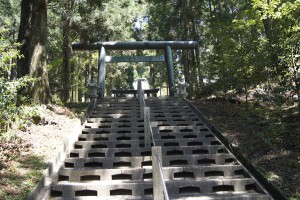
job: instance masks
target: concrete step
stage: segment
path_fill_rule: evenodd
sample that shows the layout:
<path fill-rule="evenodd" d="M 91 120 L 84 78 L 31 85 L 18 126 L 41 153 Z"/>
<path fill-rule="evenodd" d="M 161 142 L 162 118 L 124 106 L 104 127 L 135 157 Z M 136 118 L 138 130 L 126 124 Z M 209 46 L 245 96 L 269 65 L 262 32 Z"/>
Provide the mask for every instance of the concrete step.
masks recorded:
<path fill-rule="evenodd" d="M 181 194 L 176 196 L 177 197 L 171 196 L 170 199 L 175 200 L 206 200 L 210 199 L 217 200 L 270 200 L 269 196 L 263 194 L 253 193 L 233 192 L 225 193 L 223 192 L 222 194 L 218 194 L 212 193 L 214 194 L 197 195 L 191 194 L 185 195 Z M 101 200 L 148 200 L 153 199 L 152 195 L 142 196 L 135 196 L 124 195 L 120 196 L 101 197 Z M 51 198 L 54 200 L 99 200 L 99 197 L 95 197 L 87 196 L 89 197 L 84 197 L 64 198 Z"/>
<path fill-rule="evenodd" d="M 159 113 L 155 114 L 151 113 L 150 117 L 151 121 L 199 121 L 199 120 L 195 114 L 190 113 L 187 115 L 179 113 L 180 114 L 169 113 L 161 114 Z M 100 113 L 92 113 L 89 118 L 89 119 L 98 118 L 102 121 L 106 120 L 121 119 L 128 119 L 133 118 L 132 121 L 138 121 L 140 117 L 140 112 L 133 112 L 112 114 L 106 114 L 102 112 L 98 112 Z"/>
<path fill-rule="evenodd" d="M 127 123 L 131 123 L 135 124 L 136 123 L 138 124 L 143 122 L 143 119 L 141 118 L 135 119 L 137 118 L 89 118 L 88 117 L 86 125 L 87 124 L 93 123 L 104 124 L 109 124 L 114 123 L 118 124 Z"/>
<path fill-rule="evenodd" d="M 82 146 L 75 146 L 75 149 L 71 150 L 70 153 L 68 157 L 76 158 L 91 157 L 118 157 L 120 153 L 125 152 L 130 153 L 132 157 L 143 156 L 151 156 L 151 148 L 141 147 L 143 148 L 98 148 L 92 149 L 86 148 L 82 148 Z M 194 155 L 223 154 L 229 154 L 229 152 L 221 145 L 206 145 L 208 146 L 194 147 L 181 146 L 177 147 L 162 147 L 162 155 L 164 156 L 177 155 Z M 99 155 L 96 154 L 99 153 Z"/>
<path fill-rule="evenodd" d="M 79 135 L 78 137 L 78 141 L 111 141 L 116 140 L 114 141 L 127 140 L 144 140 L 144 129 L 139 129 L 134 133 L 129 132 L 131 131 L 124 131 L 124 133 L 120 133 L 114 134 L 109 131 L 111 130 L 96 131 L 92 131 L 89 129 L 83 129 L 84 134 Z"/>
<path fill-rule="evenodd" d="M 139 109 L 140 105 L 139 102 L 133 102 L 128 104 L 124 104 L 120 102 L 114 102 L 116 103 L 111 102 L 109 103 L 105 103 L 97 104 L 95 108 L 94 109 L 95 111 L 100 110 L 98 111 L 109 109 L 115 108 L 118 109 L 131 109 L 136 110 L 134 109 Z"/>
<path fill-rule="evenodd" d="M 123 152 L 124 157 L 103 157 L 81 158 L 66 158 L 64 168 L 82 168 L 86 167 L 101 168 L 138 168 L 148 166 L 152 166 L 152 156 L 144 156 L 130 157 L 129 152 Z M 201 165 L 205 166 L 207 165 L 211 166 L 212 165 L 223 165 L 227 164 L 234 165 L 239 165 L 238 161 L 230 154 L 210 154 L 206 155 L 187 155 L 183 157 L 182 155 L 163 156 L 162 166 L 178 166 Z"/>
<path fill-rule="evenodd" d="M 116 195 L 112 196 L 102 197 L 100 199 L 103 200 L 153 200 L 153 199 L 152 195 L 143 196 L 139 196 L 123 195 Z M 86 197 L 82 197 L 64 198 L 58 198 L 60 197 L 55 198 L 51 198 L 51 199 L 56 200 L 99 200 L 99 198 L 99 197 L 88 196 Z"/>
<path fill-rule="evenodd" d="M 139 110 L 140 106 L 141 105 L 137 102 L 138 103 L 126 104 L 125 105 L 120 103 L 118 104 L 114 103 L 116 104 L 107 103 L 101 104 L 96 105 L 96 108 L 95 106 L 94 111 L 112 110 L 114 109 L 121 110 L 129 110 L 127 109 L 134 110 Z"/>
<path fill-rule="evenodd" d="M 117 141 L 122 140 L 144 140 L 144 128 L 138 127 L 133 127 L 131 128 L 125 127 L 123 128 L 100 129 L 93 130 L 86 128 L 83 129 L 83 134 L 79 135 L 78 141 L 105 141 L 110 140 L 108 141 L 115 140 Z M 165 127 L 160 130 L 162 132 L 156 133 L 154 132 L 154 140 L 172 139 L 175 141 L 178 139 L 201 139 L 214 138 L 214 142 L 217 138 L 209 131 L 205 128 L 201 129 L 198 131 L 192 131 L 192 129 L 186 128 L 180 128 L 178 132 L 173 132 L 171 128 Z M 154 126 L 152 130 L 155 130 Z"/>
<path fill-rule="evenodd" d="M 184 112 L 170 113 L 151 113 L 151 117 L 152 119 L 159 118 L 180 118 L 184 116 L 189 117 L 196 117 L 196 116 L 193 112 L 189 111 L 188 112 Z"/>
<path fill-rule="evenodd" d="M 193 121 L 191 120 L 195 118 L 193 118 L 190 120 L 188 120 L 180 118 L 172 118 L 172 120 L 160 121 L 152 121 L 151 124 L 152 127 L 169 126 L 203 126 L 205 125 L 201 122 L 197 121 Z M 175 120 L 181 120 L 179 121 L 173 121 Z"/>
<path fill-rule="evenodd" d="M 173 117 L 161 117 L 157 116 L 159 117 L 153 117 L 150 113 L 150 120 L 153 122 L 181 122 L 198 122 L 200 121 L 198 117 L 194 116 L 189 116 Z"/>
<path fill-rule="evenodd" d="M 179 100 L 169 101 L 160 101 L 162 100 L 157 101 L 153 101 L 153 100 L 148 99 L 145 101 L 147 106 L 149 105 L 150 107 L 157 108 L 173 107 L 179 109 L 185 108 L 183 109 L 189 109 L 189 107 L 182 102 L 177 101 Z"/>
<path fill-rule="evenodd" d="M 135 118 L 137 117 L 129 118 L 131 117 L 125 118 L 123 116 L 125 115 L 119 114 L 117 115 L 123 117 L 121 118 L 113 117 L 103 114 L 103 116 L 102 117 L 94 118 L 96 117 L 90 118 L 88 118 L 87 121 L 89 123 L 108 123 L 127 122 L 132 122 L 134 123 L 139 122 L 143 122 L 143 119 L 139 117 Z M 179 117 L 151 117 L 151 123 L 156 122 L 167 122 L 171 123 L 184 122 L 197 123 L 201 123 L 201 120 L 197 117 L 186 116 L 183 116 Z"/>
<path fill-rule="evenodd" d="M 101 118 L 87 119 L 87 123 L 84 124 L 87 126 L 89 126 L 89 128 L 97 128 L 100 126 L 108 126 L 111 128 L 116 128 L 121 125 L 136 126 L 143 126 L 143 122 L 144 121 L 140 120 L 142 122 L 137 122 L 131 119 L 113 119 L 109 120 Z M 173 121 L 174 119 L 173 117 L 172 120 L 169 120 L 168 124 L 164 124 L 163 121 L 157 121 L 151 122 L 151 124 L 153 127 L 162 126 L 192 126 L 190 127 L 199 126 L 206 126 L 202 124 L 204 123 L 188 120 L 182 119 L 184 120 L 178 121 Z M 184 125 L 179 125 L 183 123 L 182 121 L 185 121 Z M 174 118 L 177 119 L 179 118 Z"/>
<path fill-rule="evenodd" d="M 134 129 L 130 127 L 126 127 L 120 128 L 121 127 L 115 128 L 110 128 L 104 125 L 100 128 L 88 128 L 90 127 L 84 128 L 82 130 L 82 134 L 101 134 L 116 133 L 120 134 L 129 133 L 144 133 L 144 128 L 139 126 L 135 129 Z"/>
<path fill-rule="evenodd" d="M 155 133 L 159 133 L 166 132 L 166 130 L 168 130 L 167 132 L 182 133 L 189 132 L 193 132 L 198 133 L 205 132 L 209 131 L 206 126 L 202 125 L 198 124 L 200 125 L 191 126 L 193 125 L 181 126 L 172 126 L 170 125 L 166 126 L 160 125 L 156 130 L 153 126 L 154 132 Z"/>
<path fill-rule="evenodd" d="M 143 122 L 141 123 L 100 123 L 102 124 L 94 123 L 87 123 L 84 128 L 83 131 L 91 131 L 95 133 L 95 131 L 99 131 L 103 130 L 103 129 L 112 133 L 120 133 L 121 130 L 126 130 L 132 132 L 138 132 L 142 130 L 144 130 L 143 123 Z M 111 130 L 106 130 L 109 128 Z M 95 129 L 97 130 L 92 130 Z M 89 130 L 86 130 L 87 129 Z"/>
<path fill-rule="evenodd" d="M 178 200 L 206 200 L 210 199 L 217 200 L 270 200 L 270 197 L 267 195 L 261 193 L 249 192 L 221 192 L 217 193 L 211 193 L 200 195 L 195 194 L 191 194 L 183 195 L 185 194 L 180 194 L 176 197 L 172 197 L 169 199 Z"/>
<path fill-rule="evenodd" d="M 83 148 L 87 148 L 91 149 L 98 148 L 133 148 L 144 147 L 144 141 L 142 140 L 116 140 L 110 141 L 104 140 L 102 141 L 79 141 L 75 143 L 75 147 L 77 146 Z M 203 138 L 181 138 L 174 141 L 174 139 L 173 138 L 161 139 L 156 139 L 155 142 L 157 146 L 167 147 L 170 146 L 188 146 L 192 147 L 194 146 L 215 145 L 221 145 L 220 141 L 217 138 L 213 137 L 205 137 Z M 121 132 L 119 136 L 123 136 Z M 99 137 L 103 137 L 100 135 L 99 133 Z"/>
<path fill-rule="evenodd" d="M 101 180 L 105 181 L 116 180 L 138 180 L 140 181 L 148 179 L 152 179 L 152 168 L 141 168 L 119 169 L 90 169 L 86 168 L 76 169 L 65 169 L 60 170 L 56 179 L 55 183 L 62 181 L 76 182 L 97 181 Z M 165 180 L 195 179 L 204 178 L 210 178 L 214 179 L 219 177 L 220 178 L 237 178 L 250 177 L 241 165 L 217 165 L 215 166 L 198 166 L 176 167 L 164 167 L 163 172 Z"/>
<path fill-rule="evenodd" d="M 171 130 L 168 132 L 194 132 L 198 131 L 202 132 L 209 131 L 206 126 L 205 126 L 201 123 L 193 123 L 183 120 L 179 120 L 178 118 L 178 121 L 159 121 L 151 122 L 151 126 L 154 128 L 159 126 L 159 132 L 165 132 L 162 130 L 166 129 Z M 129 120 L 120 120 L 115 122 L 111 121 L 105 121 L 94 123 L 93 124 L 90 120 L 90 123 L 86 123 L 83 130 L 86 131 L 90 131 L 90 130 L 90 129 L 99 129 L 104 128 L 109 129 L 107 128 L 113 129 L 109 131 L 111 132 L 115 132 L 119 131 L 117 129 L 123 128 L 127 128 L 127 130 L 136 131 L 136 129 L 141 130 L 142 130 L 144 126 L 144 122 L 143 121 L 139 122 L 133 122 Z M 91 130 L 92 131 L 96 131 L 95 130 Z"/>
<path fill-rule="evenodd" d="M 95 196 L 103 198 L 108 197 L 114 196 L 113 197 L 119 196 L 117 197 L 124 196 L 136 196 L 143 197 L 145 193 L 144 192 L 152 188 L 152 182 L 150 181 L 131 182 L 129 181 L 124 183 L 120 181 L 116 184 L 116 182 L 108 181 L 102 181 L 98 182 L 80 183 L 82 184 L 66 182 L 54 185 L 51 189 L 52 197 L 72 198 L 77 197 L 91 197 Z"/>
<path fill-rule="evenodd" d="M 153 194 L 153 190 L 152 181 L 129 181 L 120 180 L 118 181 L 96 181 L 83 183 L 61 182 L 51 187 L 51 192 L 53 197 L 74 198 L 72 197 L 91 196 L 105 197 L 126 195 L 133 196 L 139 196 L 141 197 Z M 250 178 L 245 178 L 241 179 L 237 178 L 233 179 L 226 179 L 226 178 L 222 180 L 218 179 L 206 179 L 166 181 L 167 190 L 170 196 L 178 197 L 178 195 L 186 195 L 188 194 L 193 195 L 202 196 L 206 194 L 219 193 L 231 193 L 235 192 L 244 193 L 255 193 L 253 192 L 261 193 L 257 187 L 255 182 Z"/>
<path fill-rule="evenodd" d="M 95 113 L 97 114 L 92 113 L 90 116 L 90 118 L 104 118 L 108 119 L 117 118 L 138 118 L 140 113 L 141 112 L 130 112 L 132 113 L 122 114 L 111 114 Z"/>
<path fill-rule="evenodd" d="M 92 111 L 92 113 L 90 114 L 95 115 L 99 114 L 108 115 L 116 114 L 125 115 L 129 115 L 133 113 L 138 114 L 140 113 L 139 109 L 127 109 L 129 110 L 120 108 L 118 109 L 105 110 L 99 111 Z"/>

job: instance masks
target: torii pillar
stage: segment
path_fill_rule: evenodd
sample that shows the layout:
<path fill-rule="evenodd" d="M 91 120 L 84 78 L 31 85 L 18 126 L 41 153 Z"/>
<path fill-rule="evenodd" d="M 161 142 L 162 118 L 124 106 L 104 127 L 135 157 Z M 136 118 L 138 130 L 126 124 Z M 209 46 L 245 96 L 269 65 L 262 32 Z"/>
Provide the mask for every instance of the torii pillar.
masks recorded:
<path fill-rule="evenodd" d="M 172 55 L 172 50 L 170 46 L 168 44 L 165 49 L 165 59 L 167 68 L 168 78 L 169 88 L 169 92 L 170 96 L 175 96 L 176 91 L 175 84 L 174 69 Z"/>
<path fill-rule="evenodd" d="M 106 69 L 106 65 L 105 60 L 106 54 L 104 46 L 101 46 L 100 50 L 99 51 L 98 71 L 98 81 L 100 93 L 100 98 L 104 98 L 105 90 L 105 81 Z"/>
<path fill-rule="evenodd" d="M 98 42 L 90 44 L 84 43 L 73 43 L 72 46 L 73 50 L 99 50 L 98 75 L 98 83 L 100 88 L 100 92 L 99 97 L 103 99 L 105 92 L 105 84 L 106 66 L 106 62 L 166 62 L 168 79 L 169 91 L 169 96 L 175 96 L 176 92 L 175 82 L 174 69 L 172 55 L 172 49 L 194 49 L 198 47 L 198 42 L 194 41 L 138 41 L 134 42 Z M 149 50 L 147 49 L 160 50 L 165 50 L 165 56 L 141 56 L 119 57 L 114 57 L 106 56 L 106 50 Z"/>

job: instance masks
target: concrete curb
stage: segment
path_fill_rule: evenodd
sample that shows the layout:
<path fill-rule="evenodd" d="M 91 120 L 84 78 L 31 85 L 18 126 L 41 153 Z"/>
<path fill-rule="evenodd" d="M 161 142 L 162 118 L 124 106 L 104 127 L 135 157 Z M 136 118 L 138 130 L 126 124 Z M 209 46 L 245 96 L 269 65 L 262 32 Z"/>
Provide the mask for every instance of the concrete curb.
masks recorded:
<path fill-rule="evenodd" d="M 84 126 L 86 120 L 86 116 L 82 116 L 80 120 L 71 131 L 72 133 L 67 139 L 67 141 L 63 144 L 56 157 L 52 162 L 48 168 L 43 172 L 43 175 L 41 179 L 34 189 L 31 192 L 28 197 L 29 200 L 49 200 L 50 198 L 50 192 L 52 180 L 57 173 L 61 165 L 70 151 L 73 147 L 74 143 L 78 140 L 78 137 L 81 133 L 82 129 Z"/>

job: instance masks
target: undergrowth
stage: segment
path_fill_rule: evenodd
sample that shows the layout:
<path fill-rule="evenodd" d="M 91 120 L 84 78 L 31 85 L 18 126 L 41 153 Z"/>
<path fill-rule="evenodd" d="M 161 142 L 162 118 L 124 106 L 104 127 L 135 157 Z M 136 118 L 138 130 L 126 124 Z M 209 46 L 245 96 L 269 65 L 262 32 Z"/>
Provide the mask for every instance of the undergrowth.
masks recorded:
<path fill-rule="evenodd" d="M 267 179 L 271 181 L 287 195 L 290 200 L 300 199 L 300 147 L 300 117 L 299 113 L 295 112 L 295 108 L 286 109 L 279 115 L 277 110 L 266 104 L 254 102 L 249 104 L 247 109 L 244 101 L 230 101 L 220 98 L 202 100 L 196 100 L 195 104 L 200 110 L 224 135 L 229 141 L 237 146 L 242 154 L 264 174 Z"/>

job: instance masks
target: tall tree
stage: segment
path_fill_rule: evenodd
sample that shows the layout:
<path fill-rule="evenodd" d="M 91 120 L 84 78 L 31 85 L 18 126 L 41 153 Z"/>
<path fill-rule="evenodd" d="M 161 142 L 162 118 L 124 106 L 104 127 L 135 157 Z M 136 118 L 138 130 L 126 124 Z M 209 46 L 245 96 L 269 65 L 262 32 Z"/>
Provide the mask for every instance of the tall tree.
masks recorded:
<path fill-rule="evenodd" d="M 205 8 L 204 0 L 190 0 L 182 1 L 172 0 L 166 1 L 152 0 L 148 0 L 151 6 L 149 6 L 149 15 L 150 20 L 149 25 L 150 34 L 148 40 L 194 40 L 199 42 L 201 46 L 203 27 L 201 23 L 203 22 L 203 8 Z M 181 63 L 177 63 L 184 68 L 181 70 L 184 72 L 187 82 L 189 82 L 189 86 L 188 91 L 190 95 L 193 95 L 194 91 L 198 89 L 201 84 L 203 78 L 200 72 L 200 62 L 199 58 L 200 54 L 198 50 L 194 51 L 180 51 L 176 52 L 178 57 Z M 177 65 L 175 65 L 175 71 L 180 69 L 176 69 Z"/>
<path fill-rule="evenodd" d="M 17 75 L 19 78 L 29 74 L 30 62 L 29 50 L 31 34 L 31 28 L 32 8 L 32 0 L 22 0 L 21 3 L 21 11 L 20 22 L 18 38 L 17 42 L 21 45 L 19 51 L 22 56 L 18 59 L 17 64 Z"/>
<path fill-rule="evenodd" d="M 31 94 L 35 102 L 44 103 L 48 103 L 50 100 L 50 91 L 48 78 L 47 65 L 46 43 L 47 41 L 47 0 L 34 0 L 32 6 L 31 32 L 30 49 L 29 55 L 30 59 L 30 71 L 29 73 L 31 77 L 37 79 L 32 83 L 31 88 Z"/>
<path fill-rule="evenodd" d="M 62 99 L 65 103 L 69 100 L 70 96 L 70 75 L 71 71 L 70 66 L 70 55 L 71 51 L 70 44 L 70 34 L 72 22 L 72 12 L 74 5 L 74 0 L 66 0 L 68 1 L 63 1 L 65 12 L 62 12 L 61 21 L 62 19 L 62 40 L 63 38 L 62 47 L 63 59 L 63 63 L 61 71 L 62 89 Z"/>
<path fill-rule="evenodd" d="M 18 77 L 22 77 L 28 75 L 34 79 L 30 86 L 26 91 L 30 94 L 34 102 L 44 103 L 48 103 L 50 100 L 50 92 L 48 79 L 47 66 L 46 42 L 47 40 L 47 0 L 22 0 L 21 5 L 21 10 L 20 25 L 19 30 L 18 41 L 21 45 L 20 50 L 22 57 L 19 58 L 18 63 Z"/>

